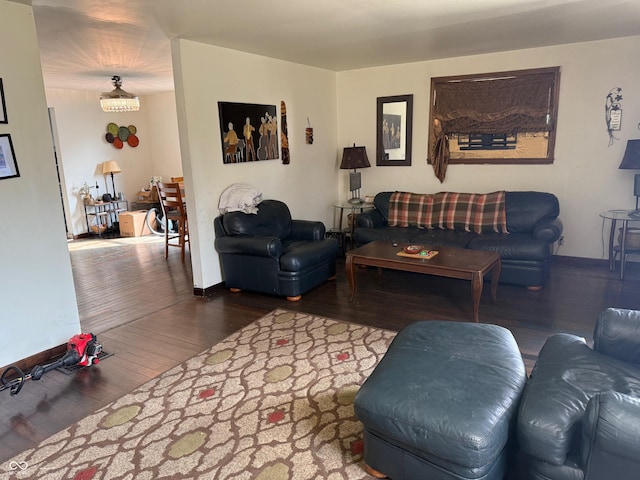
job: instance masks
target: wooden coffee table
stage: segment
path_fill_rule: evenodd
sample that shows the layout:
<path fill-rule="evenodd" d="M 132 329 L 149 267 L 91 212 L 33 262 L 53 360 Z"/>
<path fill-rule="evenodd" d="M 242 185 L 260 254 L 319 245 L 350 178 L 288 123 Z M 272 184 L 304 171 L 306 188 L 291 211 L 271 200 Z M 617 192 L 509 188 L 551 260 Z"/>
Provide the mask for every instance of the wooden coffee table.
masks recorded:
<path fill-rule="evenodd" d="M 355 265 L 361 265 L 412 272 L 457 279 L 470 280 L 472 287 L 473 311 L 473 321 L 477 323 L 479 319 L 478 311 L 483 287 L 483 279 L 487 273 L 492 272 L 491 286 L 493 303 L 497 303 L 497 287 L 501 269 L 500 255 L 496 252 L 448 247 L 435 247 L 423 246 L 427 249 L 437 250 L 439 254 L 430 259 L 401 257 L 397 255 L 407 244 L 401 243 L 394 247 L 391 241 L 380 240 L 372 242 L 346 253 L 346 272 L 352 301 L 355 294 L 356 284 Z"/>

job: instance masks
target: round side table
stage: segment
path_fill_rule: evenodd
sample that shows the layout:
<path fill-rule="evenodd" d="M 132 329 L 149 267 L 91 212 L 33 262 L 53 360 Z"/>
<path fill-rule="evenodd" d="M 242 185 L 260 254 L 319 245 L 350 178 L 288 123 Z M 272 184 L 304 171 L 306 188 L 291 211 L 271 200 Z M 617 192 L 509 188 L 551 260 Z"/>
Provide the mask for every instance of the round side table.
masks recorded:
<path fill-rule="evenodd" d="M 615 271 L 615 257 L 617 252 L 620 251 L 620 279 L 624 280 L 624 273 L 627 253 L 640 253 L 640 249 L 631 249 L 627 248 L 627 242 L 628 222 L 640 221 L 640 217 L 635 210 L 608 210 L 608 211 L 600 213 L 600 217 L 611 220 L 611 226 L 609 238 L 609 253 L 610 271 Z M 622 222 L 621 232 L 620 245 L 615 245 L 615 234 L 618 221 Z"/>

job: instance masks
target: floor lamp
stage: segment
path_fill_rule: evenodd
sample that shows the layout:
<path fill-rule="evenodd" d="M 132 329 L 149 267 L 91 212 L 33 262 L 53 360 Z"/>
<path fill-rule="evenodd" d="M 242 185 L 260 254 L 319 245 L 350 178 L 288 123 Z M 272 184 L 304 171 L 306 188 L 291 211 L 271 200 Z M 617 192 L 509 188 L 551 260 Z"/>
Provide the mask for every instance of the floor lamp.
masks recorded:
<path fill-rule="evenodd" d="M 114 175 L 123 172 L 116 161 L 108 161 L 103 163 L 102 167 L 102 171 L 103 175 L 111 174 L 111 176 L 113 191 L 113 199 L 115 200 L 117 197 L 114 179 Z"/>

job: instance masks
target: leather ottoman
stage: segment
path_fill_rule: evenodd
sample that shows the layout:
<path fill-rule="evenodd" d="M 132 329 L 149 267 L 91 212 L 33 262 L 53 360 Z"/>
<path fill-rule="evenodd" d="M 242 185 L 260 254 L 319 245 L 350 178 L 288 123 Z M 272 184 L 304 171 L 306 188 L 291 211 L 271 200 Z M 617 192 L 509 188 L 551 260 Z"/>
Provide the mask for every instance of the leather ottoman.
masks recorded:
<path fill-rule="evenodd" d="M 520 395 L 526 382 L 526 371 L 517 345 L 510 331 L 497 325 L 440 321 L 423 321 L 405 327 L 395 338 L 384 357 L 360 389 L 355 399 L 355 413 L 364 425 L 364 459 L 368 468 L 396 480 L 449 479 L 475 479 L 490 480 L 503 478 L 510 458 L 512 433 Z"/>

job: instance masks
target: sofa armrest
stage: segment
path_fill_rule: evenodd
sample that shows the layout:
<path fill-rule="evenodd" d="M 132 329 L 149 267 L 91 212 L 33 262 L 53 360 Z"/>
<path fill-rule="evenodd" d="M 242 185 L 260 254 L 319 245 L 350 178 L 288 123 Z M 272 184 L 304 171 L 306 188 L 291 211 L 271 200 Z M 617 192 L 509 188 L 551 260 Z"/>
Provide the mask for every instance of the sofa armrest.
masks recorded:
<path fill-rule="evenodd" d="M 617 392 L 604 392 L 596 395 L 589 400 L 583 422 L 582 433 L 581 457 L 585 472 L 585 479 L 621 478 L 637 478 L 640 470 L 640 399 Z"/>
<path fill-rule="evenodd" d="M 291 231 L 290 236 L 295 239 L 300 240 L 316 241 L 324 239 L 325 235 L 325 227 L 323 223 L 318 221 L 298 220 L 292 220 L 291 225 Z"/>
<path fill-rule="evenodd" d="M 384 226 L 386 222 L 381 213 L 376 208 L 371 210 L 367 210 L 361 213 L 357 216 L 356 223 L 356 227 L 369 228 L 379 228 Z"/>
<path fill-rule="evenodd" d="M 599 315 L 594 330 L 594 350 L 606 355 L 628 362 L 636 363 L 640 363 L 640 311 L 635 310 L 608 308 Z"/>
<path fill-rule="evenodd" d="M 546 241 L 550 243 L 557 241 L 560 237 L 563 230 L 563 226 L 562 221 L 558 218 L 551 221 L 545 220 L 547 221 L 538 222 L 534 227 L 532 234 L 533 238 Z"/>
<path fill-rule="evenodd" d="M 235 254 L 266 257 L 277 258 L 281 256 L 284 249 L 281 241 L 276 237 L 265 237 L 223 236 L 215 239 L 215 248 L 221 254 Z"/>

